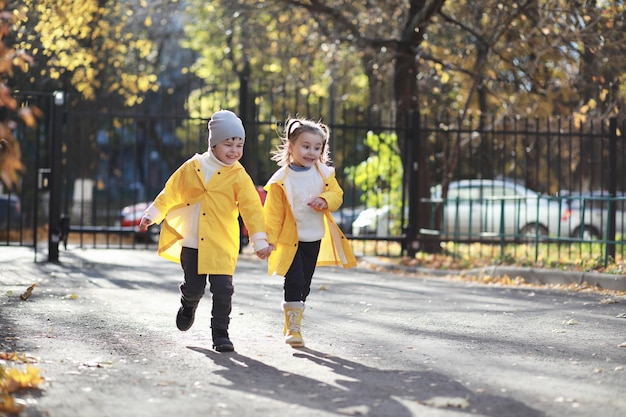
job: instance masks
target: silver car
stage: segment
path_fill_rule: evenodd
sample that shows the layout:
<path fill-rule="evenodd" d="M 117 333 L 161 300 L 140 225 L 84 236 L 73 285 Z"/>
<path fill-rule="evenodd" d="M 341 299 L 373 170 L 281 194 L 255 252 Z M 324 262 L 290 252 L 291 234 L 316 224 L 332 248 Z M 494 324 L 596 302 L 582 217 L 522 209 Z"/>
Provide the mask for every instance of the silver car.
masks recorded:
<path fill-rule="evenodd" d="M 608 237 L 609 205 L 614 204 L 616 213 L 615 222 L 616 240 L 623 240 L 626 234 L 626 194 L 622 192 L 618 192 L 613 198 L 607 191 L 601 190 L 582 193 L 564 193 L 564 200 L 566 200 L 567 208 L 565 215 L 571 224 L 572 232 L 572 237 L 588 240 L 600 239 Z"/>
<path fill-rule="evenodd" d="M 445 200 L 441 198 L 441 184 L 430 189 L 432 197 L 430 200 L 434 207 L 441 203 L 443 217 L 440 230 L 429 231 L 440 235 L 443 240 L 503 240 L 511 241 L 543 236 L 570 236 L 570 224 L 561 214 L 565 209 L 555 198 L 538 193 L 510 180 L 478 179 L 467 179 L 449 183 L 447 196 Z"/>

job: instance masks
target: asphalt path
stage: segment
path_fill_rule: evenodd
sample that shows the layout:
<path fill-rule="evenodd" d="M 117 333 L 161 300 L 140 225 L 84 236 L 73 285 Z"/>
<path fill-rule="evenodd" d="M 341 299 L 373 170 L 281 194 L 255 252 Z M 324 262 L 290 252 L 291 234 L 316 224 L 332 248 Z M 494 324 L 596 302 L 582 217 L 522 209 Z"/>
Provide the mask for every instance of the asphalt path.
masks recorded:
<path fill-rule="evenodd" d="M 304 349 L 293 349 L 282 342 L 282 280 L 265 275 L 265 262 L 244 254 L 235 273 L 235 294 L 230 333 L 236 352 L 219 354 L 211 349 L 209 292 L 200 304 L 194 326 L 184 333 L 174 327 L 179 300 L 180 265 L 165 261 L 149 250 L 75 249 L 60 252 L 61 263 L 34 262 L 29 248 L 4 248 L 0 248 L 0 351 L 20 351 L 32 356 L 45 380 L 40 389 L 21 392 L 16 396 L 27 404 L 22 417 L 185 416 L 362 416 L 399 417 L 484 416 L 501 417 L 586 416 L 623 417 L 626 413 L 626 297 L 618 293 L 578 292 L 542 287 L 509 287 L 483 284 L 425 274 L 397 274 L 381 268 L 318 268 L 303 320 Z M 40 283 L 26 301 L 18 297 L 34 282 Z"/>

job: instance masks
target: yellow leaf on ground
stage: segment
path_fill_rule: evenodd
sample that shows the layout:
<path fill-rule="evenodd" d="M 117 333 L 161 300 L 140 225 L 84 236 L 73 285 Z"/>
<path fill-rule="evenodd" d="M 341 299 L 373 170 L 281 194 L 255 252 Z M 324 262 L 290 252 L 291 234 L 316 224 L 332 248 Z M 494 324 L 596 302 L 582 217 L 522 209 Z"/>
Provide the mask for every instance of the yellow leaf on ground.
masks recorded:
<path fill-rule="evenodd" d="M 0 413 L 13 414 L 17 414 L 23 411 L 25 405 L 17 403 L 13 397 L 5 394 L 0 394 Z"/>

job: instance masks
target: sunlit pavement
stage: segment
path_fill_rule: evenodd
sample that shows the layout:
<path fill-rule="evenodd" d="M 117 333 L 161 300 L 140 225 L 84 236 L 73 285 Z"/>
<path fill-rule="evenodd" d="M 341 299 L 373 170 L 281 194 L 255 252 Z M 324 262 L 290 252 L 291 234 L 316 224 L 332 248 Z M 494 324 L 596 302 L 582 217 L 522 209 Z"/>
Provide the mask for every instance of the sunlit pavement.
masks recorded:
<path fill-rule="evenodd" d="M 292 349 L 282 341 L 282 279 L 266 275 L 265 263 L 246 253 L 241 257 L 235 276 L 235 293 L 230 332 L 236 352 L 222 355 L 211 348 L 209 291 L 201 302 L 194 325 L 187 333 L 176 330 L 175 316 L 179 301 L 180 266 L 159 258 L 153 250 L 87 249 L 61 250 L 59 263 L 46 263 L 44 253 L 35 254 L 29 248 L 1 247 L 0 254 L 0 350 L 26 353 L 44 378 L 39 390 L 24 390 L 15 395 L 27 405 L 19 417 L 52 416 L 75 417 L 203 415 L 255 417 L 285 415 L 307 417 L 353 415 L 392 417 L 476 415 L 480 416 L 585 417 L 592 415 L 623 417 L 626 404 L 622 391 L 626 381 L 625 297 L 619 294 L 573 291 L 537 286 L 487 285 L 419 270 L 391 272 L 391 265 L 375 265 L 372 259 L 362 259 L 362 266 L 355 269 L 318 268 L 303 320 L 304 349 Z M 20 299 L 31 287 L 30 296 Z"/>

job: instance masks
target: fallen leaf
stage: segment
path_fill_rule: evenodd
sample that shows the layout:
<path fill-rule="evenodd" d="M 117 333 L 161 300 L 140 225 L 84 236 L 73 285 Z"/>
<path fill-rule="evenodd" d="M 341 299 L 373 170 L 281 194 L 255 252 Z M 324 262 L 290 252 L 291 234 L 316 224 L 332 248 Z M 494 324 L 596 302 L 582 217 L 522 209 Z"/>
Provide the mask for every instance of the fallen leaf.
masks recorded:
<path fill-rule="evenodd" d="M 33 291 L 36 286 L 38 286 L 38 283 L 35 283 L 30 286 L 27 289 L 24 293 L 20 295 L 20 299 L 22 300 L 26 300 L 31 296 Z"/>
<path fill-rule="evenodd" d="M 37 361 L 32 357 L 30 357 L 25 354 L 20 354 L 17 352 L 0 352 L 0 359 L 8 361 L 20 362 L 27 363 L 31 363 Z"/>
<path fill-rule="evenodd" d="M 36 388 L 43 382 L 43 378 L 39 375 L 39 369 L 29 365 L 26 365 L 26 370 L 22 371 L 15 368 L 11 368 L 5 371 L 4 379 L 0 383 L 0 387 L 3 392 L 10 393 L 15 392 L 21 389 L 29 389 Z"/>
<path fill-rule="evenodd" d="M 22 412 L 24 408 L 24 404 L 18 403 L 12 396 L 0 393 L 0 413 L 13 414 L 18 414 Z"/>

